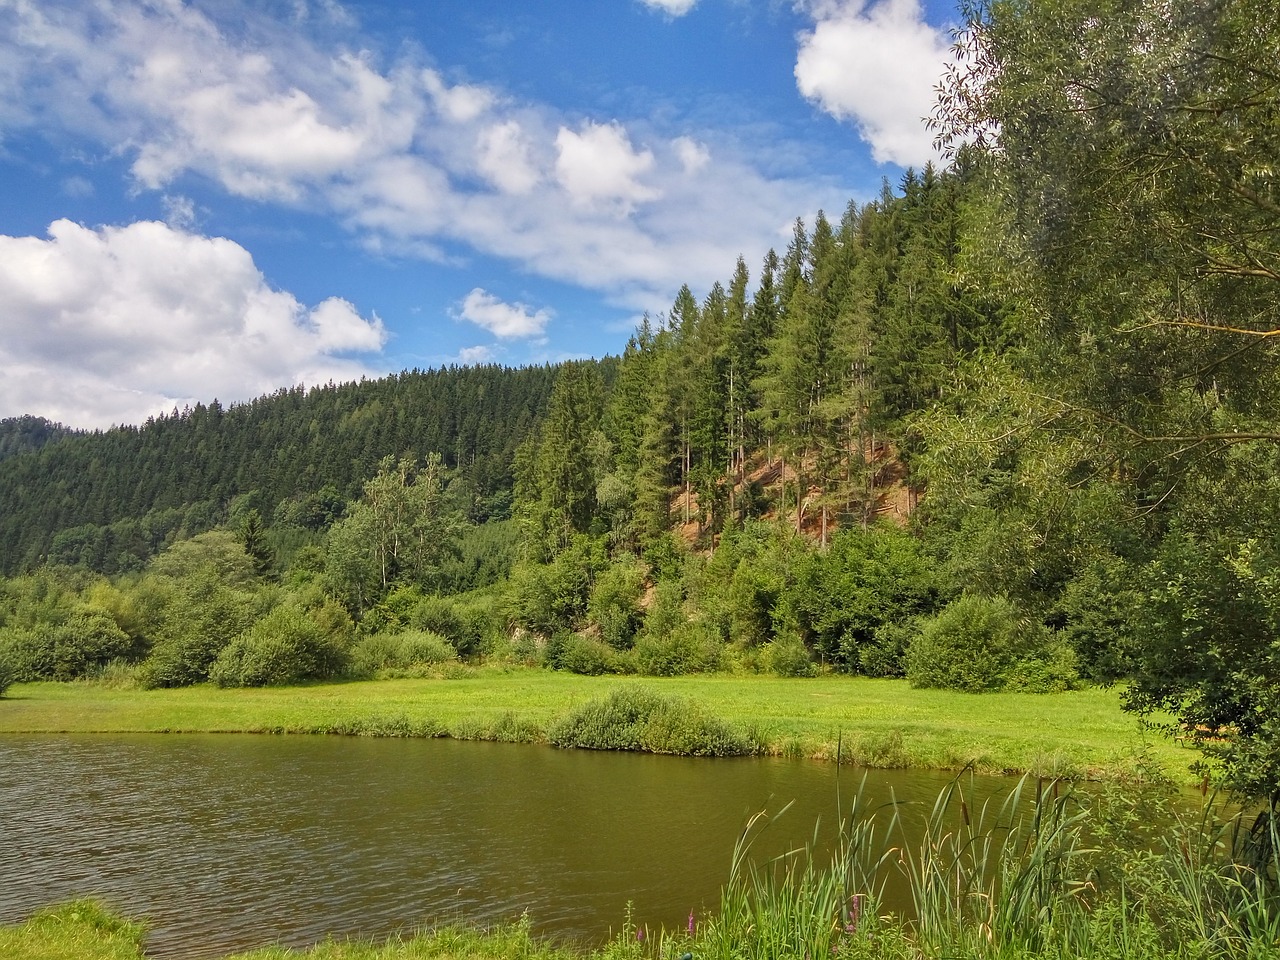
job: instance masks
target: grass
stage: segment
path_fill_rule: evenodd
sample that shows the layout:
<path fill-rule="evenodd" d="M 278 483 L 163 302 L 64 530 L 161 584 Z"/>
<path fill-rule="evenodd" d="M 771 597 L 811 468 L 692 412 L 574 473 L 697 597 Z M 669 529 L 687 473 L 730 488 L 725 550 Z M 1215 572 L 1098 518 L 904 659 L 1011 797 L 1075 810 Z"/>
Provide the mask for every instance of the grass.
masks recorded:
<path fill-rule="evenodd" d="M 534 669 L 456 669 L 442 678 L 388 680 L 258 689 L 221 689 L 211 686 L 153 690 L 121 688 L 87 682 L 17 684 L 0 701 L 0 733 L 183 732 L 318 733 L 548 742 L 548 730 L 589 701 L 635 686 L 698 703 L 705 713 L 745 732 L 768 754 L 833 760 L 839 747 L 845 760 L 875 767 L 958 769 L 968 766 L 981 772 L 1114 778 L 1134 775 L 1137 756 L 1184 783 L 1192 781 L 1187 767 L 1197 754 L 1153 733 L 1144 733 L 1137 719 L 1120 711 L 1118 691 L 1095 689 L 1043 695 L 1007 693 L 973 694 L 911 688 L 905 681 L 842 677 L 795 679 L 717 675 L 652 678 L 589 677 Z"/>
<path fill-rule="evenodd" d="M 410 960 L 590 960 L 586 955 L 572 952 L 535 939 L 526 925 L 517 925 L 489 931 L 459 927 L 449 927 L 378 943 L 355 941 L 329 941 L 302 952 L 273 946 L 233 955 L 225 960 Z M 43 910 L 21 924 L 0 927 L 0 956 L 8 960 L 147 960 L 144 946 L 145 926 L 116 916 L 94 901 L 81 900 Z"/>
<path fill-rule="evenodd" d="M 143 957 L 142 944 L 145 930 L 142 925 L 118 918 L 93 901 L 77 901 L 37 913 L 21 925 L 0 926 L 0 956 L 12 960 L 138 960 Z"/>

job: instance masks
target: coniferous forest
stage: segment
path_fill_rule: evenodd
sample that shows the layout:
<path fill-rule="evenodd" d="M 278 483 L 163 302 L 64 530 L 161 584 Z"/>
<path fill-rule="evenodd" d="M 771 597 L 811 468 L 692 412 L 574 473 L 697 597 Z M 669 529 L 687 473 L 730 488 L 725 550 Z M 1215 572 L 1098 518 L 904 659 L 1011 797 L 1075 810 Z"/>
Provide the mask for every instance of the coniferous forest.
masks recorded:
<path fill-rule="evenodd" d="M 1275 799 L 1280 791 L 1280 530 L 1277 332 L 1280 328 L 1280 45 L 1266 4 L 1120 5 L 1107 16 L 1069 1 L 975 7 L 933 121 L 949 165 L 909 172 L 871 201 L 797 220 L 788 246 L 753 264 L 739 259 L 710 290 L 680 289 L 667 312 L 647 319 L 615 357 L 534 368 L 453 368 L 279 393 L 223 408 L 216 400 L 135 426 L 85 434 L 25 416 L 0 427 L 0 688 L 4 680 L 114 675 L 147 686 L 286 683 L 315 677 L 412 675 L 454 658 L 490 658 L 586 673 L 767 672 L 800 677 L 822 671 L 908 678 L 915 686 L 1052 692 L 1088 683 L 1121 683 L 1133 711 L 1170 710 L 1238 794 Z"/>

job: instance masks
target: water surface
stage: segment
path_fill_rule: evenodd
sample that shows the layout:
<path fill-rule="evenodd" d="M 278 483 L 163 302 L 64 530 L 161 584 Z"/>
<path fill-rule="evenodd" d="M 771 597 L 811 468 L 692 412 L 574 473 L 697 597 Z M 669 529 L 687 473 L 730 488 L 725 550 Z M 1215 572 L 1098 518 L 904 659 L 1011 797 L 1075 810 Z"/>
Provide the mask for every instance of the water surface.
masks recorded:
<path fill-rule="evenodd" d="M 809 840 L 819 817 L 828 826 L 838 820 L 836 767 L 770 758 L 706 760 L 554 749 L 542 746 L 427 740 L 227 735 L 1 736 L 0 749 L 0 922 L 16 922 L 43 906 L 90 894 L 151 925 L 146 949 L 156 958 L 212 957 L 276 942 L 302 947 L 327 937 L 377 937 L 455 918 L 483 925 L 514 920 L 526 912 L 537 932 L 598 943 L 622 925 L 629 902 L 636 922 L 673 927 L 716 906 L 737 838 L 752 815 L 794 804 L 765 832 L 756 849 L 768 856 Z M 931 805 L 950 775 L 917 771 L 876 771 L 866 785 L 871 803 L 915 799 Z M 862 777 L 844 770 L 839 781 L 845 808 Z M 1011 784 L 990 779 L 978 789 L 1007 790 Z"/>

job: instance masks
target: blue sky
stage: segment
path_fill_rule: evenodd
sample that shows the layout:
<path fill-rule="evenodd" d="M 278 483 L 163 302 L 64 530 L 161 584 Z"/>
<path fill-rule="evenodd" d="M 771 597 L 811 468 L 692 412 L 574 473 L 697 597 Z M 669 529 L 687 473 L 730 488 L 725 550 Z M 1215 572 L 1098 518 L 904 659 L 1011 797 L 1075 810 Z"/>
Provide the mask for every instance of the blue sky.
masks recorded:
<path fill-rule="evenodd" d="M 459 363 L 526 364 L 619 352 L 642 314 L 660 315 L 686 281 L 700 298 L 744 256 L 753 277 L 768 247 L 785 248 L 794 217 L 841 211 L 934 157 L 922 118 L 947 58 L 954 6 L 916 0 L 523 0 L 256 0 L 0 0 L 0 417 L 32 413 L 79 427 L 105 427 L 201 401 L 241 402 L 278 388 Z"/>

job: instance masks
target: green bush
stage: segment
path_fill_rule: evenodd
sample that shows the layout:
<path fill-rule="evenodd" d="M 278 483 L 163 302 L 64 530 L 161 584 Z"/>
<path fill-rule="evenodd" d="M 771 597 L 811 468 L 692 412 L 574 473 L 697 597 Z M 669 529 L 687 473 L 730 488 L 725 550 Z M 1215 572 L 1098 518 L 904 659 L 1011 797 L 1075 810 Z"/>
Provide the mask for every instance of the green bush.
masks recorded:
<path fill-rule="evenodd" d="M 447 639 L 431 631 L 410 629 L 401 631 L 375 634 L 362 638 L 351 651 L 351 669 L 355 675 L 381 678 L 424 675 L 432 668 L 457 660 L 457 652 Z"/>
<path fill-rule="evenodd" d="M 615 671 L 615 652 L 611 646 L 594 638 L 577 634 L 565 634 L 554 638 L 548 645 L 547 657 L 549 666 L 577 674 L 586 675 L 598 675 Z"/>
<path fill-rule="evenodd" d="M 764 649 L 764 665 L 772 672 L 782 677 L 808 677 L 816 674 L 816 668 L 809 651 L 800 639 L 789 639 L 779 638 L 766 645 Z"/>
<path fill-rule="evenodd" d="M 132 651 L 134 641 L 106 614 L 99 611 L 85 611 L 73 615 L 60 624 L 41 624 L 29 630 L 12 630 L 8 644 L 12 665 L 18 677 L 29 680 L 51 680 L 66 681 L 80 678 L 100 669 L 114 659 L 125 657 Z"/>
<path fill-rule="evenodd" d="M 858 667 L 864 675 L 876 677 L 902 677 L 906 669 L 906 652 L 918 637 L 920 633 L 920 619 L 912 617 L 907 620 L 883 624 L 875 630 L 871 642 L 858 646 Z"/>
<path fill-rule="evenodd" d="M 1004 688 L 1010 691 L 1032 693 L 1053 693 L 1080 688 L 1080 679 L 1077 654 L 1069 644 L 1061 642 L 1051 642 L 1035 654 L 1015 664 L 1006 676 Z"/>
<path fill-rule="evenodd" d="M 674 676 L 692 673 L 716 671 L 720 666 L 726 650 L 714 630 L 703 623 L 685 622 L 677 626 L 665 636 L 646 633 L 636 642 L 633 653 L 637 671 L 650 676 Z"/>
<path fill-rule="evenodd" d="M 631 687 L 614 691 L 606 697 L 592 699 L 549 728 L 548 739 L 554 746 L 565 748 L 635 751 L 696 756 L 735 756 L 757 752 L 758 747 L 750 736 L 703 711 L 697 704 L 684 699 L 664 696 L 639 688 Z"/>
<path fill-rule="evenodd" d="M 1078 573 L 1066 586 L 1059 601 L 1059 611 L 1064 621 L 1062 634 L 1076 651 L 1081 673 L 1094 680 L 1105 682 L 1121 679 L 1131 672 L 1140 646 L 1136 634 L 1137 625 L 1141 622 L 1144 591 L 1140 589 L 1140 572 L 1114 556 L 1095 560 Z"/>
<path fill-rule="evenodd" d="M 645 588 L 646 566 L 634 557 L 613 563 L 599 575 L 592 589 L 587 606 L 588 620 L 599 628 L 603 640 L 617 650 L 630 647 L 643 618 L 640 602 Z"/>
<path fill-rule="evenodd" d="M 209 678 L 221 687 L 282 685 L 329 677 L 338 672 L 343 664 L 342 653 L 314 620 L 295 607 L 283 604 L 231 641 L 219 654 L 209 670 Z"/>
<path fill-rule="evenodd" d="M 759 645 L 767 642 L 773 637 L 773 612 L 782 588 L 781 578 L 744 560 L 734 571 L 729 586 L 727 600 L 732 640 L 745 645 Z"/>
<path fill-rule="evenodd" d="M 796 582 L 780 597 L 778 618 L 792 625 L 825 664 L 846 672 L 860 671 L 864 649 L 877 644 L 877 632 L 886 624 L 934 612 L 937 608 L 937 588 L 933 568 L 923 555 L 914 536 L 887 523 L 867 530 L 846 528 L 835 535 L 827 552 L 813 551 L 797 564 Z M 870 654 L 873 663 L 882 659 Z"/>
<path fill-rule="evenodd" d="M 18 680 L 18 671 L 8 648 L 0 640 L 0 697 L 3 697 L 7 689 Z"/>
<path fill-rule="evenodd" d="M 496 599 L 490 596 L 448 597 L 427 596 L 418 601 L 409 613 L 407 623 L 411 627 L 440 635 L 451 643 L 459 655 L 468 657 L 478 654 L 499 628 L 501 622 L 496 610 Z"/>
<path fill-rule="evenodd" d="M 279 589 L 258 584 L 230 586 L 212 570 L 197 568 L 181 578 L 151 573 L 141 578 L 130 591 L 138 612 L 138 628 L 151 642 L 150 651 L 139 669 L 138 680 L 144 687 L 174 687 L 206 681 L 210 667 L 223 648 L 279 604 Z"/>
<path fill-rule="evenodd" d="M 229 641 L 218 633 L 194 630 L 170 636 L 155 644 L 138 671 L 138 682 L 145 688 L 186 686 L 207 680 L 210 668 Z"/>
<path fill-rule="evenodd" d="M 507 593 L 508 617 L 513 624 L 544 636 L 550 636 L 559 631 L 577 629 L 583 620 L 595 577 L 609 566 L 603 540 L 576 534 L 568 547 L 547 564 L 521 563 L 513 569 Z"/>
<path fill-rule="evenodd" d="M 907 676 L 913 687 L 953 689 L 970 693 L 1005 689 L 1011 682 L 1018 683 L 1016 670 L 1022 662 L 1041 660 L 1047 655 L 1052 660 L 1043 626 L 1024 617 L 1007 598 L 965 595 L 952 602 L 939 614 L 923 623 L 920 635 L 907 652 Z M 1025 677 L 1030 681 L 1034 672 L 1029 666 Z"/>

